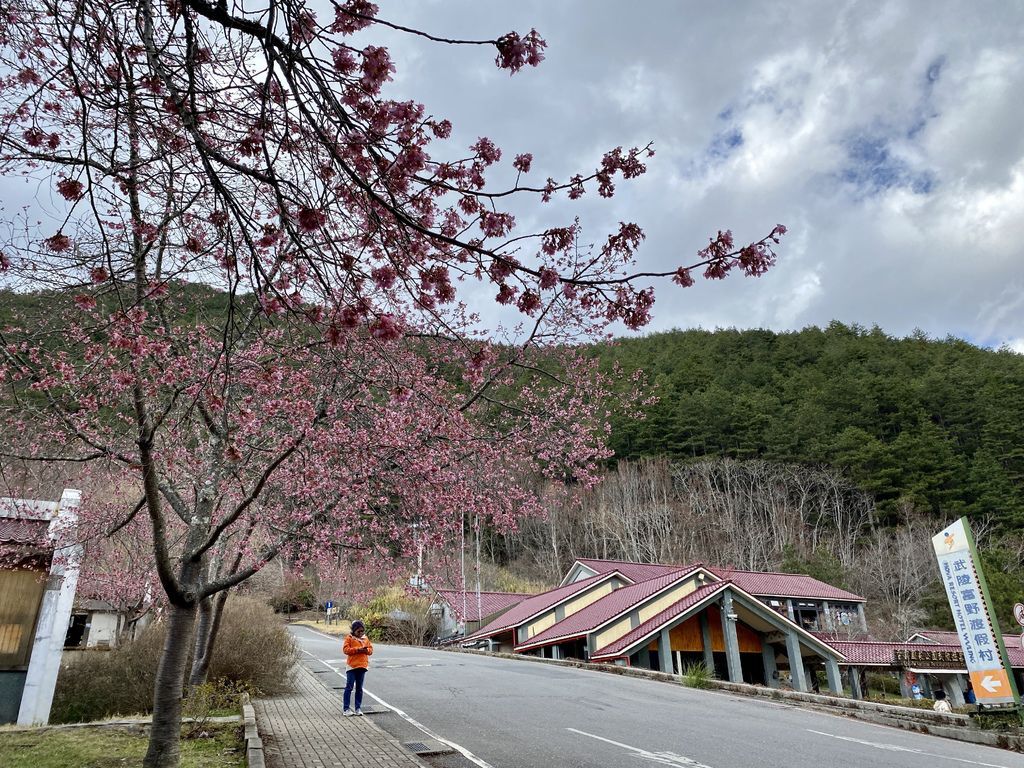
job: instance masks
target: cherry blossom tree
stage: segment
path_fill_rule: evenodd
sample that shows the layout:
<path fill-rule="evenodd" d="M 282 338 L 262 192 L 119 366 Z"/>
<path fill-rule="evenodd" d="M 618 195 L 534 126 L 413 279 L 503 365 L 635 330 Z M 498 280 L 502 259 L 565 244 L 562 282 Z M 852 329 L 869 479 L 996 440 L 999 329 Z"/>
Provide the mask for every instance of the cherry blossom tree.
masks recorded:
<path fill-rule="evenodd" d="M 592 246 L 582 245 L 578 220 L 537 232 L 523 232 L 510 211 L 513 199 L 571 203 L 589 191 L 611 198 L 619 182 L 643 175 L 652 147 L 609 150 L 588 173 L 534 183 L 531 154 L 513 157 L 514 184 L 504 189 L 487 182 L 503 153 L 486 137 L 461 152 L 450 146 L 451 125 L 416 102 L 388 99 L 386 85 L 395 71 L 387 49 L 372 42 L 373 30 L 386 27 L 448 45 L 484 46 L 510 74 L 542 62 L 545 43 L 536 31 L 480 40 L 451 40 L 385 20 L 367 0 L 334 1 L 326 18 L 300 0 L 260 3 L 193 0 L 15 0 L 0 7 L 0 166 L 52 189 L 58 207 L 9 218 L 0 250 L 0 272 L 9 289 L 39 291 L 46 309 L 0 328 L 0 378 L 12 460 L 86 464 L 91 482 L 123 492 L 82 511 L 93 537 L 144 536 L 148 544 L 130 562 L 150 562 L 167 607 L 167 637 L 157 678 L 147 767 L 177 766 L 181 700 L 190 649 L 198 660 L 191 677 L 200 679 L 213 647 L 222 596 L 283 553 L 298 559 L 345 550 L 373 559 L 411 555 L 412 530 L 436 546 L 454 537 L 466 511 L 505 526 L 542 503 L 521 478 L 540 475 L 587 485 L 604 457 L 611 380 L 570 347 L 618 322 L 636 330 L 649 322 L 656 278 L 688 288 L 698 275 L 719 280 L 735 269 L 756 277 L 772 265 L 782 225 L 758 242 L 735 248 L 730 231 L 720 231 L 690 260 L 668 272 L 642 271 L 634 259 L 645 234 L 627 221 Z M 487 330 L 464 304 L 468 293 L 482 291 L 521 317 L 516 328 Z"/>

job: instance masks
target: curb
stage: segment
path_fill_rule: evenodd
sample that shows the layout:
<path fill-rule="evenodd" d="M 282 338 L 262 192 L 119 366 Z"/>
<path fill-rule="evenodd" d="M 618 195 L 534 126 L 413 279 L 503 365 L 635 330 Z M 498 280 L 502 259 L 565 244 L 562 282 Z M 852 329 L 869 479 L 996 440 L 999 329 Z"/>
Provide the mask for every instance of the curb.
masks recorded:
<path fill-rule="evenodd" d="M 242 719 L 244 730 L 246 765 L 250 768 L 262 768 L 266 766 L 262 740 L 259 735 L 254 710 L 248 693 L 243 693 L 241 698 L 242 706 Z"/>
<path fill-rule="evenodd" d="M 971 718 L 964 714 L 942 713 L 911 707 L 878 703 L 826 695 L 783 690 L 743 683 L 736 683 L 709 679 L 707 689 L 753 697 L 781 701 L 825 713 L 844 716 L 873 723 L 1016 752 L 1024 752 L 1024 732 L 1010 733 L 983 730 L 973 726 Z M 631 667 L 591 663 L 572 660 L 549 659 L 521 654 L 494 652 L 454 647 L 434 647 L 435 650 L 547 664 L 598 672 L 652 680 L 686 687 L 679 675 Z"/>

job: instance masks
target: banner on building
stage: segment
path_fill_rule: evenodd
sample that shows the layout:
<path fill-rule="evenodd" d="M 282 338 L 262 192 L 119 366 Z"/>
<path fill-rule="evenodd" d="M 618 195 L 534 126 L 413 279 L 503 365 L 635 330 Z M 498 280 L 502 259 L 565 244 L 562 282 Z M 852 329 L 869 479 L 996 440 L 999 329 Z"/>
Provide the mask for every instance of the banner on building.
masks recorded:
<path fill-rule="evenodd" d="M 999 631 L 970 528 L 966 518 L 961 518 L 931 539 L 963 652 L 965 661 L 977 700 L 980 704 L 1020 704 L 1004 644 Z"/>

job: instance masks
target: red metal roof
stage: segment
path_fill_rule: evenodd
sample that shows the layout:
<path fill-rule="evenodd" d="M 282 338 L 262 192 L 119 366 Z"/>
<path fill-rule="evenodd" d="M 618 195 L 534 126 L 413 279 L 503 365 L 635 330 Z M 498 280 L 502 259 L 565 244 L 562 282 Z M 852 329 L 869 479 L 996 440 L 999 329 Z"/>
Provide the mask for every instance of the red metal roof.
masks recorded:
<path fill-rule="evenodd" d="M 849 602 L 866 602 L 865 598 L 823 582 L 808 575 L 771 572 L 757 572 L 703 565 L 706 569 L 722 578 L 731 580 L 744 591 L 759 597 L 786 597 Z M 632 581 L 639 582 L 664 575 L 680 568 L 690 569 L 704 564 L 696 563 L 684 566 L 659 564 L 633 563 L 627 561 L 578 558 L 577 562 L 598 573 L 605 573 L 616 569 Z"/>
<path fill-rule="evenodd" d="M 959 645 L 960 642 L 958 633 L 954 631 L 936 631 L 926 630 L 914 634 L 934 643 L 941 644 L 948 644 Z"/>
<path fill-rule="evenodd" d="M 730 582 L 724 581 L 703 586 L 681 599 L 628 633 L 621 638 L 598 650 L 591 656 L 592 660 L 601 657 L 613 658 L 621 654 L 623 650 L 654 631 L 663 624 L 670 621 L 702 601 L 728 586 Z"/>
<path fill-rule="evenodd" d="M 849 602 L 866 602 L 865 598 L 825 583 L 808 575 L 771 572 L 756 572 L 714 567 L 709 567 L 712 572 L 732 581 L 743 590 L 758 597 L 780 597 L 803 598 Z"/>
<path fill-rule="evenodd" d="M 576 562 L 580 563 L 599 574 L 607 573 L 614 570 L 618 571 L 631 581 L 639 582 L 665 575 L 683 568 L 693 568 L 690 566 L 638 563 L 626 561 L 583 558 L 578 558 Z"/>
<path fill-rule="evenodd" d="M 922 643 L 871 641 L 854 641 L 822 640 L 847 657 L 845 663 L 853 665 L 869 665 L 896 666 L 895 651 L 899 649 L 910 650 L 921 650 Z M 1020 646 L 1007 643 L 1008 657 L 1013 668 L 1024 668 L 1024 650 Z M 938 643 L 926 645 L 928 651 L 962 651 L 960 643 Z"/>
<path fill-rule="evenodd" d="M 504 610 L 532 596 L 528 593 L 480 592 L 479 607 L 476 590 L 466 590 L 464 594 L 463 590 L 437 590 L 437 595 L 448 604 L 459 621 L 478 621 L 499 611 Z M 466 610 L 463 616 L 463 609 L 464 605 Z"/>
<path fill-rule="evenodd" d="M 611 578 L 612 572 L 600 574 L 528 598 L 463 640 L 482 639 L 506 631 L 522 623 L 537 614 L 546 610 L 577 593 L 583 591 L 593 585 Z"/>
<path fill-rule="evenodd" d="M 617 589 L 588 606 L 566 618 L 520 645 L 517 650 L 544 644 L 555 639 L 583 635 L 616 616 L 626 612 L 653 595 L 687 576 L 693 569 L 678 568 L 660 577 L 649 579 L 640 583 Z"/>

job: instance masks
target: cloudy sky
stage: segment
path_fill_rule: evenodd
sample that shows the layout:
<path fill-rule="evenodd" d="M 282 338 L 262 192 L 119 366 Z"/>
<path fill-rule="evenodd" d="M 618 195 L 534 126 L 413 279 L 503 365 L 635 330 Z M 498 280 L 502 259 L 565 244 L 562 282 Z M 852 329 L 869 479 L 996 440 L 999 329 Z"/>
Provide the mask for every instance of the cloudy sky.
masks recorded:
<path fill-rule="evenodd" d="M 507 153 L 533 151 L 536 180 L 592 168 L 608 148 L 656 143 L 647 176 L 621 186 L 612 202 L 590 193 L 582 205 L 520 212 L 520 219 L 569 221 L 578 212 L 595 240 L 621 220 L 637 220 L 649 235 L 641 254 L 642 266 L 665 270 L 689 261 L 719 228 L 732 228 L 738 240 L 758 239 L 779 222 L 789 227 L 776 269 L 758 280 L 736 277 L 683 290 L 665 284 L 659 291 L 652 329 L 715 327 L 791 329 L 838 320 L 905 335 L 918 328 L 940 339 L 949 334 L 991 347 L 1007 344 L 1024 353 L 1024 81 L 1024 4 L 1019 0 L 987 2 L 694 2 L 651 0 L 630 4 L 609 0 L 379 0 L 381 17 L 448 37 L 485 38 L 536 27 L 549 43 L 546 62 L 512 77 L 493 66 L 493 50 L 435 45 L 405 36 L 387 36 L 399 71 L 390 95 L 415 98 L 455 124 L 455 139 L 464 145 L 488 135 Z"/>

